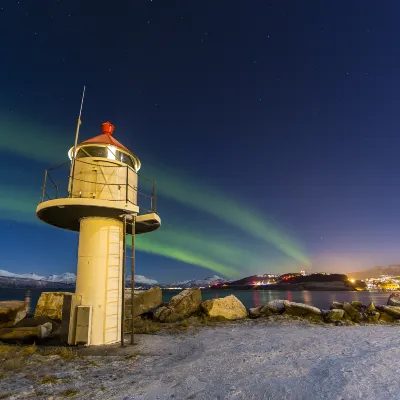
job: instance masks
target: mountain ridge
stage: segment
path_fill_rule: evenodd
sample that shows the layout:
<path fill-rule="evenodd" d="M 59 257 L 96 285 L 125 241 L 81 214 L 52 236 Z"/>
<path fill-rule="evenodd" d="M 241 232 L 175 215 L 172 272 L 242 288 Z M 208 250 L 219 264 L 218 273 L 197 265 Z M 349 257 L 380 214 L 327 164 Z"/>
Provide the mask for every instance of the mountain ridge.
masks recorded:
<path fill-rule="evenodd" d="M 39 275 L 32 273 L 19 274 L 0 269 L 0 288 L 21 288 L 25 287 L 34 288 L 72 288 L 75 286 L 76 278 L 76 274 L 70 272 L 59 274 L 53 274 L 46 276 Z M 217 275 L 210 276 L 203 279 L 188 280 L 162 284 L 156 280 L 140 275 L 135 275 L 135 285 L 147 288 L 157 285 L 166 288 L 178 287 L 182 288 L 201 287 L 207 287 L 216 284 L 222 284 L 228 281 Z M 130 278 L 128 276 L 127 281 L 127 285 L 129 285 Z"/>

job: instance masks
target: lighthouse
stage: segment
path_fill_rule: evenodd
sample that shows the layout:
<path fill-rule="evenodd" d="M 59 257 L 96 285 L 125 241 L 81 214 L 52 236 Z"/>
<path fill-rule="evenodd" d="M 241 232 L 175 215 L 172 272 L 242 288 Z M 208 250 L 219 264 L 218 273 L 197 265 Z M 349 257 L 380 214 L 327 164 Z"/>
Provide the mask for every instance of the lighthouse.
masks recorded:
<path fill-rule="evenodd" d="M 128 258 L 134 260 L 134 239 L 136 234 L 148 233 L 159 228 L 161 221 L 156 210 L 156 196 L 155 183 L 152 183 L 150 193 L 142 193 L 139 189 L 140 177 L 138 173 L 141 167 L 140 159 L 114 137 L 114 125 L 109 122 L 104 122 L 98 135 L 73 146 L 68 153 L 70 161 L 59 167 L 46 170 L 42 192 L 42 199 L 36 210 L 37 217 L 44 222 L 59 228 L 79 232 L 76 290 L 73 303 L 70 308 L 69 330 L 74 344 L 79 343 L 99 345 L 124 342 L 124 327 L 128 321 L 125 311 L 125 280 L 128 269 L 126 242 L 127 235 L 132 235 L 132 252 Z M 133 300 L 134 261 L 132 261 L 131 274 L 131 295 Z M 59 177 L 65 178 L 64 183 L 60 182 Z M 133 309 L 130 320 L 133 321 Z M 64 303 L 63 313 L 66 308 Z"/>

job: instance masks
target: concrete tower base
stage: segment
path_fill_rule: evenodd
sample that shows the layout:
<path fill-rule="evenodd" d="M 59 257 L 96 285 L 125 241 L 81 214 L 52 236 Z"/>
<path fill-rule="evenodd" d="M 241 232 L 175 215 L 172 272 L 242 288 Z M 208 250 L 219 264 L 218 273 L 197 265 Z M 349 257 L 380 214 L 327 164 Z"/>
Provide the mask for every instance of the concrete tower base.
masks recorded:
<path fill-rule="evenodd" d="M 82 305 L 92 306 L 90 345 L 101 345 L 119 342 L 121 337 L 122 289 L 123 257 L 123 223 L 116 219 L 100 217 L 88 217 L 80 220 L 80 226 L 77 273 L 76 294 L 82 297 Z"/>

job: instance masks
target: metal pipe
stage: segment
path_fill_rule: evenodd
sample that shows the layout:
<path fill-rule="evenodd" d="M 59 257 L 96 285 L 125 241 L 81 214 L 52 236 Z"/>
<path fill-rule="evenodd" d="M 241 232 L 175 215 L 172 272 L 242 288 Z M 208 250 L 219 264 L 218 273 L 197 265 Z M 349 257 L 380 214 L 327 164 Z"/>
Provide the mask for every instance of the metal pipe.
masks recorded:
<path fill-rule="evenodd" d="M 132 254 L 131 263 L 131 308 L 132 312 L 131 319 L 131 343 L 133 346 L 134 342 L 134 318 L 135 314 L 134 309 L 134 287 L 135 281 L 134 277 L 135 271 L 135 231 L 136 219 L 136 215 L 132 215 L 132 235 L 131 233 L 132 240 L 132 245 L 131 250 Z"/>
<path fill-rule="evenodd" d="M 129 176 L 129 169 L 127 165 L 126 168 L 126 203 L 128 203 L 128 197 L 129 199 L 128 195 L 129 179 L 128 180 Z"/>
<path fill-rule="evenodd" d="M 121 300 L 122 304 L 121 315 L 121 346 L 124 347 L 124 334 L 125 329 L 124 325 L 125 321 L 125 283 L 126 261 L 126 216 L 124 216 L 123 219 L 123 256 L 122 263 L 123 261 L 122 272 L 122 291 Z"/>

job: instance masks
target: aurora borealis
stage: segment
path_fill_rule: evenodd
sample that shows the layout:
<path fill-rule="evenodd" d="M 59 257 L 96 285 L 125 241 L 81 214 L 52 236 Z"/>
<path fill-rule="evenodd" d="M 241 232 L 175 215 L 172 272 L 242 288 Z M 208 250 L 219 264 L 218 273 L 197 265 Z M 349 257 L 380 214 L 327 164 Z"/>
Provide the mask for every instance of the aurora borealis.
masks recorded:
<path fill-rule="evenodd" d="M 75 272 L 77 234 L 43 225 L 34 214 L 40 198 L 44 169 L 68 161 L 67 151 L 73 144 L 82 87 L 86 85 L 80 141 L 98 135 L 100 124 L 109 119 L 115 126 L 115 137 L 142 160 L 141 175 L 157 181 L 157 204 L 163 227 L 153 234 L 137 238 L 138 273 L 162 281 L 202 278 L 214 273 L 234 278 L 259 273 L 307 270 L 349 271 L 400 262 L 398 251 L 399 234 L 398 135 L 399 115 L 396 104 L 399 58 L 392 50 L 400 33 L 396 18 L 400 5 L 391 1 L 384 7 L 357 1 L 343 7 L 340 3 L 262 2 L 251 4 L 235 1 L 228 3 L 147 0 L 114 4 L 100 0 L 93 9 L 76 0 L 49 2 L 46 7 L 23 1 L 4 4 L 0 10 L 4 22 L 0 27 L 1 37 L 13 39 L 2 41 L 0 113 L 0 216 L 2 269 L 42 274 Z"/>
<path fill-rule="evenodd" d="M 161 229 L 149 235 L 138 236 L 136 242 L 137 250 L 174 259 L 188 264 L 203 267 L 225 276 L 237 278 L 246 273 L 251 273 L 252 269 L 269 265 L 273 268 L 279 268 L 280 263 L 276 258 L 272 260 L 269 254 L 265 251 L 260 254 L 251 251 L 233 240 L 227 241 L 217 235 L 201 234 L 195 226 L 177 227 L 169 225 L 168 221 L 174 221 L 173 216 L 166 215 Z M 285 255 L 304 265 L 309 266 L 308 258 L 295 242 L 279 229 L 266 221 L 262 216 L 248 210 L 241 211 L 240 204 L 220 193 L 213 193 L 194 184 L 195 178 L 179 176 L 179 171 L 148 167 L 146 169 L 158 178 L 157 192 L 161 198 L 170 198 L 177 202 L 200 210 L 240 230 L 244 233 L 259 239 L 281 251 Z M 40 224 L 34 214 L 40 191 L 35 193 L 23 186 L 0 185 L 1 210 L 8 219 L 21 222 Z M 39 152 L 41 161 L 51 163 L 60 151 L 60 143 L 55 147 L 48 145 L 45 152 L 36 144 L 41 143 L 53 143 L 51 135 L 42 134 L 41 129 L 21 128 L 21 131 L 29 129 L 30 134 L 23 151 L 20 149 L 18 135 L 16 140 L 0 146 L 3 151 L 22 156 L 34 163 L 37 162 Z M 39 176 L 25 173 L 13 175 L 14 180 L 21 183 L 28 180 L 39 182 Z M 240 215 L 240 219 L 230 217 L 233 215 Z M 69 148 L 66 139 L 64 150 Z"/>

